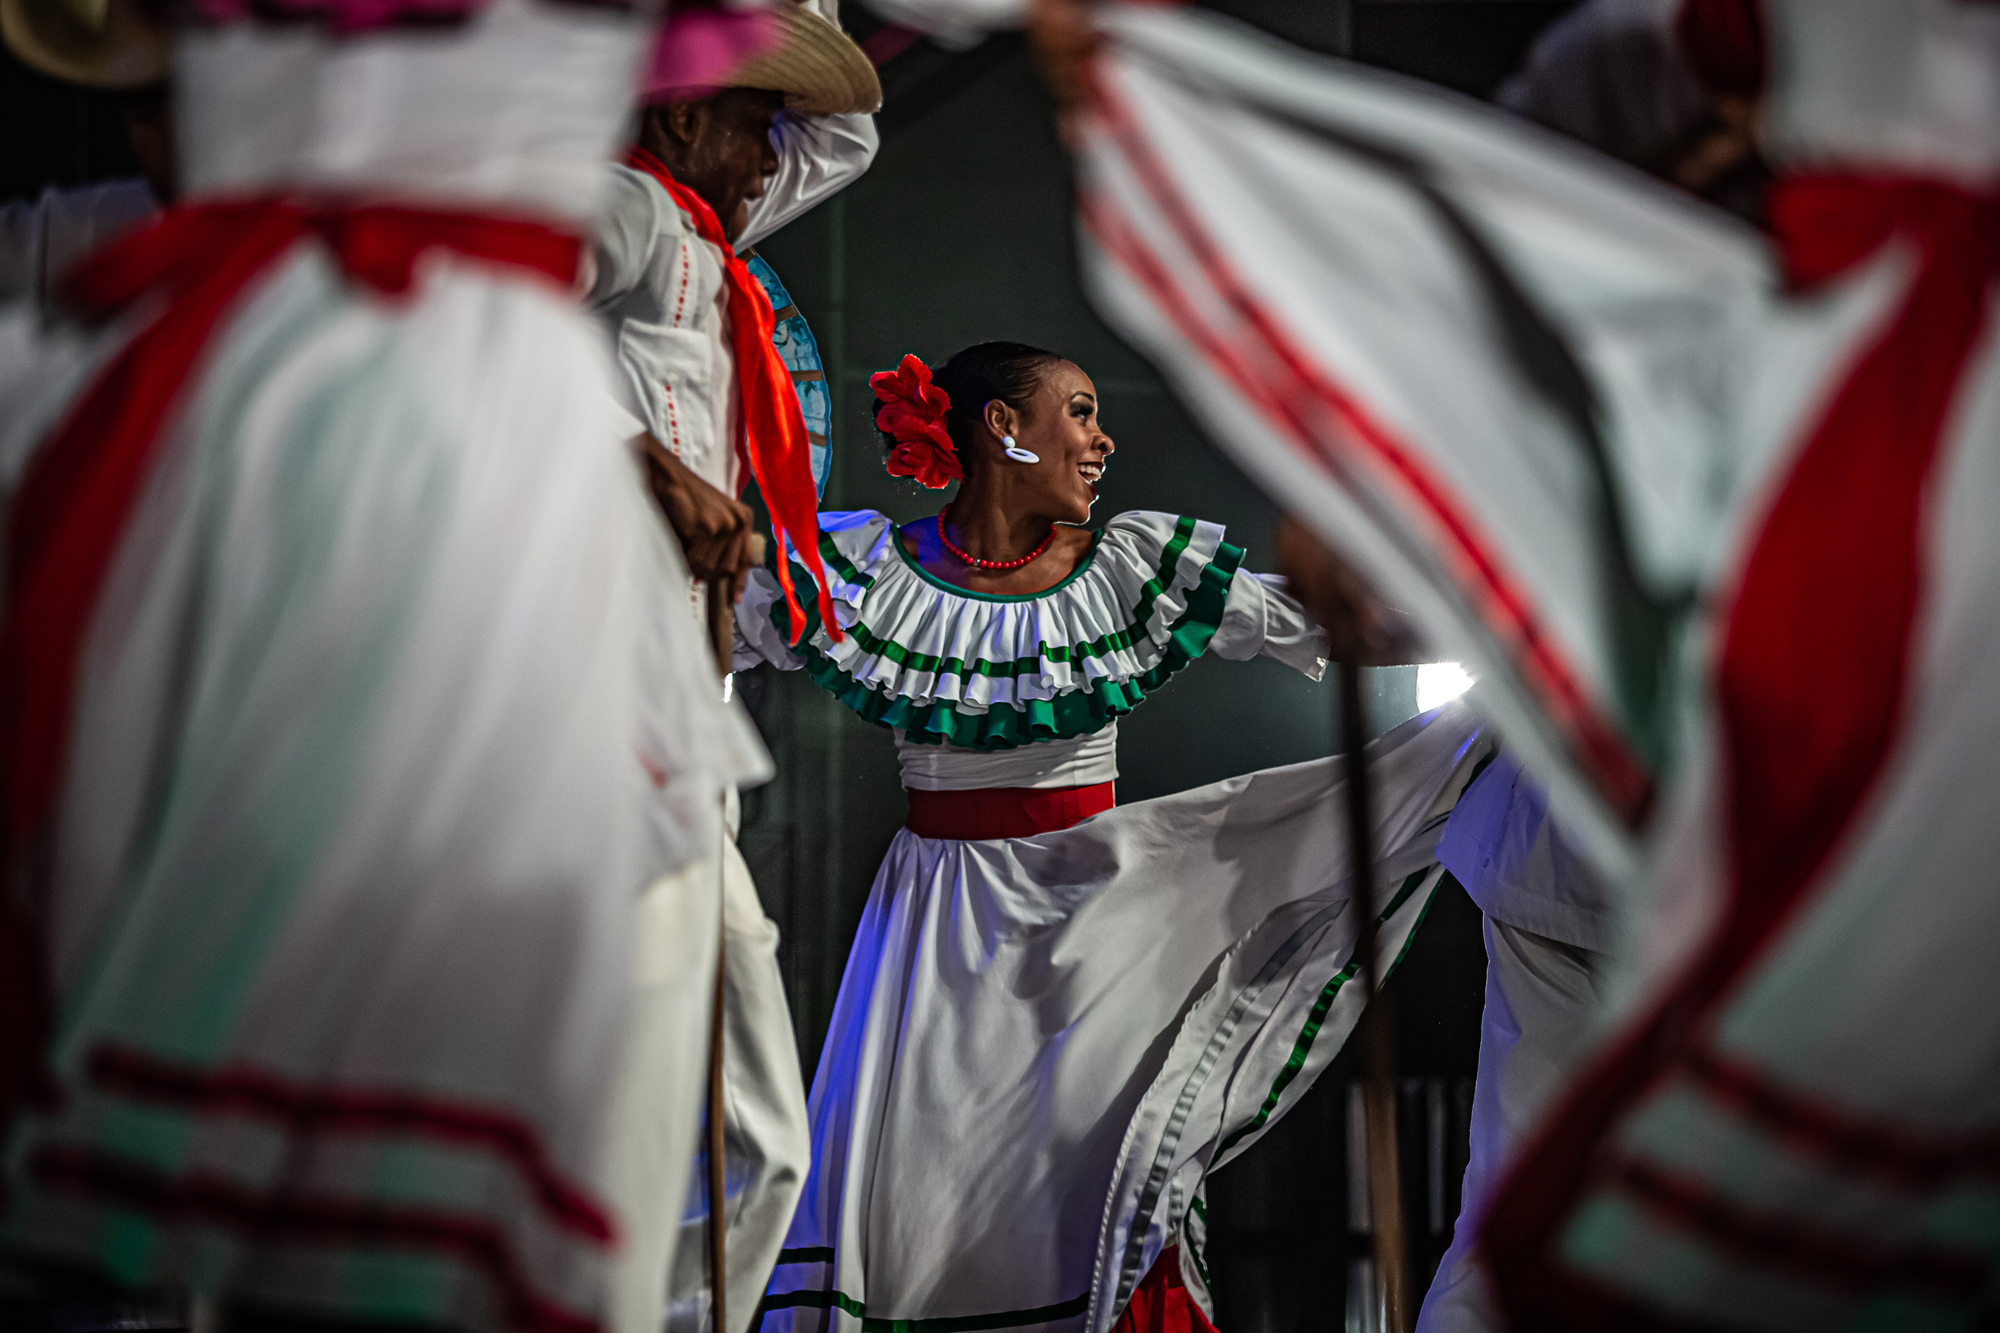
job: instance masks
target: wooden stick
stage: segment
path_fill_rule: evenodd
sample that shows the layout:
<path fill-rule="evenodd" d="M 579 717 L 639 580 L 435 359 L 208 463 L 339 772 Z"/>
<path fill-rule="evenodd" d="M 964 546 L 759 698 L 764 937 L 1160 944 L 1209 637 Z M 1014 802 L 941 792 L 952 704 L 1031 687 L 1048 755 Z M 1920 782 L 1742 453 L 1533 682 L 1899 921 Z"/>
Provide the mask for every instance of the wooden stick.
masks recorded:
<path fill-rule="evenodd" d="M 707 1233 L 713 1333 L 728 1333 L 726 1287 L 726 1181 L 725 1177 L 724 1016 L 726 976 L 726 841 L 729 837 L 725 818 L 718 841 L 718 932 L 708 1060 L 707 1133 Z M 730 671 L 733 636 L 733 604 L 725 589 L 710 585 L 706 599 L 707 629 L 720 676 L 727 677 Z"/>
<path fill-rule="evenodd" d="M 707 1194 L 709 1203 L 707 1221 L 713 1315 L 712 1329 L 717 1333 L 726 1333 L 726 1208 L 723 1057 L 724 1027 L 724 954 L 721 944 L 723 927 L 719 926 L 716 976 L 711 1019 L 708 1076 Z"/>
<path fill-rule="evenodd" d="M 1378 993 L 1376 958 L 1378 895 L 1375 891 L 1370 786 L 1365 757 L 1367 730 L 1358 664 L 1340 665 L 1340 718 L 1354 899 L 1360 911 L 1355 948 L 1367 1002 L 1357 1027 L 1363 1086 L 1374 1261 L 1386 1333 L 1409 1333 L 1413 1322 L 1397 1141 L 1394 1031 L 1389 996 Z"/>
<path fill-rule="evenodd" d="M 726 677 L 731 673 L 731 655 L 733 639 L 734 607 L 724 597 L 716 595 L 718 586 L 711 583 L 706 590 L 706 616 L 708 633 L 719 676 Z"/>
<path fill-rule="evenodd" d="M 712 1329 L 717 1333 L 726 1333 L 726 1213 L 723 1047 L 724 964 L 722 950 L 719 946 L 711 1022 L 708 1079 L 707 1224 L 713 1316 Z"/>

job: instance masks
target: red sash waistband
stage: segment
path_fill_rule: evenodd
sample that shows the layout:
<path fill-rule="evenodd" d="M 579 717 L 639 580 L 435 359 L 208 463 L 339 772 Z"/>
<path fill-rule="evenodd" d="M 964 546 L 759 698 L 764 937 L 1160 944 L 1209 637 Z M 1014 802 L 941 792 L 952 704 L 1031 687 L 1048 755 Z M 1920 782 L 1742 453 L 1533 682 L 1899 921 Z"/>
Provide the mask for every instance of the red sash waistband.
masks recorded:
<path fill-rule="evenodd" d="M 1115 806 L 1113 781 L 1096 784 L 1059 788 L 994 788 L 952 791 L 905 790 L 908 802 L 907 828 L 921 837 L 949 840 L 986 840 L 1023 837 L 1062 830 Z"/>

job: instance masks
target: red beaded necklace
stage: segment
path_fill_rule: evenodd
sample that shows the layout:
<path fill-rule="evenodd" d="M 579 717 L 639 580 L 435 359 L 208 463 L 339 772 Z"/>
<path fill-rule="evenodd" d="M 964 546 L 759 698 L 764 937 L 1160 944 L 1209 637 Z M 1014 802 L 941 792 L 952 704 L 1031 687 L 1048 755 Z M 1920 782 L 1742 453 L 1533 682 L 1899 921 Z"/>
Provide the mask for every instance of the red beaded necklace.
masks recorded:
<path fill-rule="evenodd" d="M 946 532 L 946 518 L 951 507 L 947 505 L 939 513 L 936 520 L 939 539 L 946 549 L 965 564 L 989 571 L 1008 571 L 1022 567 L 1032 562 L 1047 550 L 1052 543 L 1055 535 L 1054 524 L 1039 545 L 1026 556 L 1011 561 L 993 561 L 982 559 L 960 548 L 951 541 Z"/>

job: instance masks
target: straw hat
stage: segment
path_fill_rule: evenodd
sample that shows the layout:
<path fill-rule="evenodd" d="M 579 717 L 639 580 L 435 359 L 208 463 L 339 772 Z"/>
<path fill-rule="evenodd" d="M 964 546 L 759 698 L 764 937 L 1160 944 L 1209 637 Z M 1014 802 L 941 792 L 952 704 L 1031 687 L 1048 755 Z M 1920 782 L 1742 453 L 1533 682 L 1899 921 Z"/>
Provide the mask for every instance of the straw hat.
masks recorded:
<path fill-rule="evenodd" d="M 784 92 L 789 109 L 806 114 L 873 112 L 881 106 L 882 89 L 874 67 L 856 43 L 835 24 L 788 0 L 779 0 L 774 7 L 780 18 L 779 44 L 740 65 L 723 82 L 729 86 Z"/>
<path fill-rule="evenodd" d="M 106 89 L 133 89 L 161 83 L 171 70 L 171 37 L 165 27 L 144 16 L 135 0 L 0 0 L 0 31 L 13 55 L 39 72 L 74 83 Z"/>

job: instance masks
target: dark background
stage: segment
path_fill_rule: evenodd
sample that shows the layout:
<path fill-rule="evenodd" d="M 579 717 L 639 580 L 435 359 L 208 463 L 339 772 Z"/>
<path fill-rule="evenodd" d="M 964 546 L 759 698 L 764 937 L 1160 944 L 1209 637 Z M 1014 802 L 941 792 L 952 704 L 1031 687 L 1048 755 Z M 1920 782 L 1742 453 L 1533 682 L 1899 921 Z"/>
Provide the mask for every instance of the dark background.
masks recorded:
<path fill-rule="evenodd" d="M 90 91 L 44 76 L 22 64 L 0 44 L 0 201 L 32 197 L 49 185 L 66 186 L 141 173 L 127 142 L 117 99 L 110 94 Z"/>
<path fill-rule="evenodd" d="M 870 424 L 867 376 L 913 351 L 934 363 L 968 343 L 1002 337 L 1046 346 L 1075 358 L 1098 382 L 1105 426 L 1120 446 L 1099 518 L 1137 507 L 1194 513 L 1226 524 L 1254 568 L 1269 569 L 1276 511 L 1202 436 L 1152 369 L 1093 316 L 1077 284 L 1068 173 L 1046 96 L 1019 37 L 1003 36 L 956 55 L 922 41 L 885 64 L 881 155 L 865 178 L 761 246 L 817 332 L 833 394 L 835 463 L 826 509 L 880 508 L 902 520 L 934 512 L 943 497 L 886 477 Z M 738 679 L 779 765 L 778 780 L 746 796 L 742 845 L 782 939 L 781 956 L 806 1071 L 814 1067 L 853 932 L 882 854 L 904 814 L 890 734 L 862 724 L 796 674 L 761 670 Z M 1209 1267 L 1224 1333 L 1375 1328 L 1348 1296 L 1350 1270 L 1368 1246 L 1349 1209 L 1351 1061 L 1343 1055 L 1296 1110 L 1210 1185 Z M 1399 1032 L 1407 1204 L 1427 1278 L 1455 1216 L 1485 972 L 1477 909 L 1448 883 L 1391 985 Z M 1119 800 L 1131 802 L 1258 768 L 1324 756 L 1336 746 L 1334 691 L 1264 661 L 1197 663 L 1121 725 Z M 1571 6 L 1546 0 L 1210 0 L 1213 7 L 1306 46 L 1426 78 L 1474 96 L 1490 96 L 1542 27 Z M 0 200 L 31 196 L 45 186 L 136 174 L 113 99 L 47 80 L 0 53 Z M 1415 712 L 1415 669 L 1371 671 L 1367 689 L 1377 732 Z M 864 39 L 877 24 L 851 0 L 845 20 Z"/>

